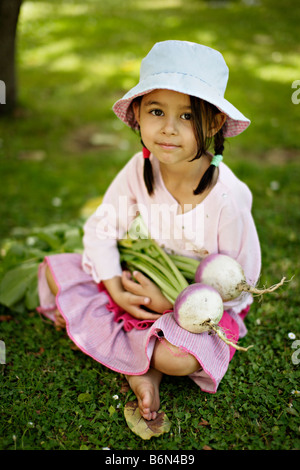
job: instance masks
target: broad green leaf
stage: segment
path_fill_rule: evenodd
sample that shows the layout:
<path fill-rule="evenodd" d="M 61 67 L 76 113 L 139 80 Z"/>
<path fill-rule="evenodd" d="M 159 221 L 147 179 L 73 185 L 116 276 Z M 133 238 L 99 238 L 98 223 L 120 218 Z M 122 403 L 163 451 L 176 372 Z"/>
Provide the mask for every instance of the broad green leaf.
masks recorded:
<path fill-rule="evenodd" d="M 0 286 L 0 303 L 8 307 L 11 307 L 18 302 L 23 298 L 33 278 L 37 276 L 38 267 L 38 263 L 24 263 L 19 266 L 6 272 L 1 281 Z"/>
<path fill-rule="evenodd" d="M 147 440 L 154 436 L 154 438 L 164 433 L 169 432 L 171 424 L 167 416 L 164 412 L 158 412 L 156 419 L 152 420 L 145 420 L 141 415 L 138 408 L 138 403 L 135 401 L 126 403 L 124 410 L 125 419 L 128 425 L 132 432 L 136 434 L 143 439 Z"/>
<path fill-rule="evenodd" d="M 25 294 L 25 305 L 28 310 L 34 310 L 38 307 L 39 303 L 38 288 L 38 277 L 37 275 L 32 278 L 32 279 L 30 283 L 27 288 L 27 290 Z"/>
<path fill-rule="evenodd" d="M 61 244 L 61 241 L 59 237 L 54 234 L 50 232 L 48 234 L 46 231 L 41 231 L 35 233 L 35 235 L 41 240 L 47 243 L 50 248 L 54 250 L 58 249 Z"/>
<path fill-rule="evenodd" d="M 71 251 L 78 250 L 82 249 L 82 234 L 81 230 L 77 227 L 72 227 L 67 230 L 64 234 L 65 240 L 66 240 L 63 246 L 65 252 Z"/>
<path fill-rule="evenodd" d="M 56 223 L 58 224 L 53 223 L 55 224 L 51 224 L 44 226 L 40 227 L 36 227 L 32 229 L 31 229 L 30 233 L 36 235 L 40 233 L 50 234 L 54 234 L 58 235 L 62 234 L 68 230 L 71 226 L 70 224 L 64 223 Z"/>
<path fill-rule="evenodd" d="M 78 401 L 79 403 L 88 402 L 92 400 L 92 395 L 90 393 L 86 392 L 87 393 L 82 393 L 78 395 Z"/>

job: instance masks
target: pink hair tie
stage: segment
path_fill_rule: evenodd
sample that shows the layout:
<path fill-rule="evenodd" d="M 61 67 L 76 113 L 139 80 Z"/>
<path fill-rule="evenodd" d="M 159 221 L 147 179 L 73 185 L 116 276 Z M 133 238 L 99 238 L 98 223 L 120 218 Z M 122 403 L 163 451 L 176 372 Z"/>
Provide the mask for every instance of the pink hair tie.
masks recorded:
<path fill-rule="evenodd" d="M 149 158 L 150 154 L 150 152 L 147 148 L 143 147 L 143 158 L 145 159 Z"/>

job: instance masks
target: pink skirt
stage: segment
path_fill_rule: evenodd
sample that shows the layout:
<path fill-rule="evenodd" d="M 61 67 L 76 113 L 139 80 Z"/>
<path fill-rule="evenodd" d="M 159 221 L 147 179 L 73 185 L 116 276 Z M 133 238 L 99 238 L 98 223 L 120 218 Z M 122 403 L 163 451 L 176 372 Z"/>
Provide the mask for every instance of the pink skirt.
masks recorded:
<path fill-rule="evenodd" d="M 99 287 L 93 280 L 91 276 L 83 271 L 81 263 L 82 259 L 81 254 L 60 254 L 46 257 L 39 270 L 39 290 L 40 306 L 37 310 L 54 321 L 54 310 L 58 309 L 65 320 L 68 335 L 81 351 L 91 357 L 96 361 L 117 372 L 130 375 L 143 375 L 149 368 L 155 342 L 164 338 L 184 352 L 194 354 L 201 366 L 199 370 L 189 376 L 202 390 L 211 393 L 215 393 L 220 382 L 227 370 L 229 362 L 232 358 L 236 349 L 224 343 L 217 335 L 205 333 L 193 334 L 179 327 L 175 321 L 172 312 L 165 313 L 157 320 L 153 322 L 138 322 L 113 304 L 107 292 Z M 230 311 L 224 313 L 220 323 L 229 339 L 235 343 L 238 341 L 243 320 L 248 308 L 238 315 Z M 51 292 L 46 281 L 45 269 L 48 265 L 59 289 L 56 299 Z"/>

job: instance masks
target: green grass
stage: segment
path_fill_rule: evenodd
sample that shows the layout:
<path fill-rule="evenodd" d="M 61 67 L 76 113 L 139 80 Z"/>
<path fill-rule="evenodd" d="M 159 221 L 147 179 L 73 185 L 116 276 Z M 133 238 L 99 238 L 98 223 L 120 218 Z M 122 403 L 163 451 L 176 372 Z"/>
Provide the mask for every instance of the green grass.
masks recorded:
<path fill-rule="evenodd" d="M 263 264 L 260 285 L 269 285 L 279 281 L 283 275 L 292 280 L 283 288 L 255 303 L 247 320 L 248 334 L 241 344 L 255 346 L 246 353 L 236 352 L 216 395 L 203 393 L 187 378 L 165 377 L 161 387 L 162 407 L 172 422 L 171 432 L 145 442 L 133 434 L 126 425 L 123 414 L 124 404 L 134 396 L 123 388 L 124 379 L 78 351 L 74 351 L 66 334 L 55 329 L 35 312 L 19 313 L 0 306 L 0 338 L 6 345 L 6 364 L 0 364 L 0 448 L 8 450 L 102 449 L 197 450 L 205 448 L 233 450 L 284 450 L 299 449 L 299 396 L 292 392 L 299 389 L 299 346 L 287 335 L 292 331 L 299 341 L 299 264 L 300 220 L 299 197 L 299 106 L 292 103 L 292 81 L 300 79 L 298 38 L 299 10 L 295 1 L 284 2 L 265 0 L 248 5 L 240 1 L 224 2 L 165 0 L 92 1 L 52 1 L 25 1 L 19 26 L 18 45 L 19 107 L 14 118 L 0 120 L 0 169 L 3 182 L 0 189 L 1 205 L 0 238 L 11 238 L 12 229 L 76 220 L 83 204 L 90 198 L 103 194 L 110 181 L 139 146 L 136 136 L 120 124 L 111 111 L 112 103 L 137 81 L 140 60 L 157 41 L 173 38 L 202 42 L 222 51 L 230 68 L 229 88 L 226 96 L 252 120 L 250 128 L 238 138 L 228 141 L 224 157 L 233 170 L 250 186 L 253 194 L 253 212 L 262 246 Z M 103 138 L 101 145 L 92 145 L 91 138 L 99 134 L 111 137 L 109 144 Z"/>

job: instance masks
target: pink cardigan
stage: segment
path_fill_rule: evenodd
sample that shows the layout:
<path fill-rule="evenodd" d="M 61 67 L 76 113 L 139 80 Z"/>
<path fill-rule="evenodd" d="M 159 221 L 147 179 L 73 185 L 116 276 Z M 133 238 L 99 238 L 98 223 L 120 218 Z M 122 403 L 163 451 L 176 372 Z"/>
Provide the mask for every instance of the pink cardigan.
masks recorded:
<path fill-rule="evenodd" d="M 158 160 L 152 155 L 150 157 L 153 168 L 155 190 L 153 195 L 149 197 L 143 178 L 143 168 L 144 160 L 141 152 L 133 156 L 110 184 L 101 204 L 96 211 L 86 222 L 84 228 L 84 249 L 82 265 L 85 272 L 91 275 L 97 283 L 121 274 L 121 269 L 116 240 L 123 237 L 137 213 L 141 214 L 151 236 L 167 250 L 195 258 L 199 260 L 208 254 L 215 253 L 224 253 L 236 259 L 243 267 L 247 282 L 254 285 L 258 279 L 261 267 L 261 256 L 259 240 L 251 212 L 252 196 L 248 187 L 236 177 L 226 164 L 220 163 L 218 181 L 205 199 L 193 209 L 186 208 L 185 213 L 179 213 L 180 206 L 166 188 L 160 173 Z M 253 301 L 251 295 L 245 293 L 233 301 L 225 303 L 224 307 L 239 313 Z"/>

